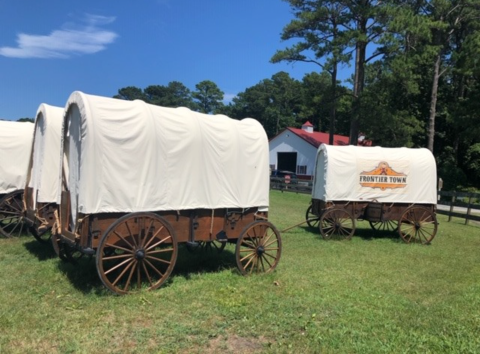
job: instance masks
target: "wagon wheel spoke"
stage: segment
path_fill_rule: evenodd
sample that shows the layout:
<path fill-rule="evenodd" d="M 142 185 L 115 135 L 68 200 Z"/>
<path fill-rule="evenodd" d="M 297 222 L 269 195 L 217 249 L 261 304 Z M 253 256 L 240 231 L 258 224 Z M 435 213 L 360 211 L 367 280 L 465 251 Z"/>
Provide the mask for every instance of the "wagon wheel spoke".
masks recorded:
<path fill-rule="evenodd" d="M 152 250 L 168 241 L 171 240 L 171 237 L 166 237 L 162 239 L 153 245 L 152 245 L 147 248 L 144 248 L 148 251 Z"/>
<path fill-rule="evenodd" d="M 23 202 L 23 190 L 9 193 L 0 200 L 0 235 L 1 235 L 7 238 L 18 237 L 22 235 L 24 227 Z"/>
<path fill-rule="evenodd" d="M 124 247 L 119 246 L 121 245 L 115 244 L 106 243 L 105 247 L 107 247 L 111 249 L 114 249 L 126 252 L 127 253 L 132 253 L 132 250 L 136 248 L 133 247 L 128 247 L 130 248 Z"/>
<path fill-rule="evenodd" d="M 167 241 L 171 240 L 171 238 L 164 238 L 159 242 L 151 246 L 150 245 L 156 238 L 164 228 L 162 227 L 161 227 L 151 236 L 149 241 L 145 243 L 143 247 L 146 249 L 149 249 L 154 248 L 160 244 Z"/>
<path fill-rule="evenodd" d="M 164 276 L 164 273 L 160 271 L 160 270 L 147 260 L 145 261 L 145 265 L 149 265 L 152 270 L 155 271 L 156 274 L 162 277 Z"/>
<path fill-rule="evenodd" d="M 130 257 L 126 259 L 119 263 L 116 263 L 107 269 L 105 270 L 104 274 L 107 275 L 125 266 L 126 266 L 125 270 L 119 275 L 123 275 L 126 269 L 128 269 L 133 263 L 134 260 Z M 116 284 L 119 279 L 118 277 L 116 280 L 116 281 L 113 282 L 113 284 Z"/>
<path fill-rule="evenodd" d="M 163 248 L 165 249 L 160 249 L 152 251 L 151 251 L 148 253 L 149 255 L 161 253 L 170 252 L 174 250 L 173 248 Z"/>
<path fill-rule="evenodd" d="M 115 231 L 114 230 L 115 235 L 119 237 L 123 242 L 127 244 L 130 249 L 136 248 L 135 247 L 135 246 L 131 244 L 131 243 L 127 241 L 125 237 L 119 233 Z"/>
<path fill-rule="evenodd" d="M 170 266 L 171 262 L 167 260 L 160 258 L 149 256 L 147 254 L 146 259 L 154 262 L 165 264 Z"/>
<path fill-rule="evenodd" d="M 313 207 L 311 204 L 307 209 L 305 218 L 308 226 L 313 228 L 317 228 L 320 221 L 320 217 L 312 212 L 313 208 Z"/>
<path fill-rule="evenodd" d="M 405 210 L 398 223 L 398 231 L 401 238 L 407 243 L 413 243 L 430 244 L 436 234 L 438 224 L 434 213 L 431 209 L 421 206 L 413 206 Z"/>
<path fill-rule="evenodd" d="M 325 210 L 320 219 L 319 226 L 320 231 L 324 239 L 328 239 L 347 240 L 351 239 L 355 230 L 355 222 L 351 214 L 347 210 L 338 208 Z"/>
<path fill-rule="evenodd" d="M 104 260 L 116 260 L 129 258 L 132 256 L 128 254 L 123 254 L 111 256 L 109 256 L 110 252 L 107 252 L 105 256 L 104 255 Z"/>
<path fill-rule="evenodd" d="M 153 285 L 152 278 L 150 275 L 150 274 L 146 266 L 146 262 L 143 262 L 142 265 L 142 267 L 146 276 L 148 280 L 149 285 L 151 286 Z"/>
<path fill-rule="evenodd" d="M 128 222 L 125 222 L 126 231 L 127 231 L 129 236 L 128 238 L 132 240 L 133 244 L 133 245 L 127 242 L 128 245 L 133 249 L 137 247 L 137 245 L 135 237 L 131 230 Z"/>
<path fill-rule="evenodd" d="M 261 272 L 266 273 L 273 271 L 278 264 L 281 254 L 281 240 L 279 231 L 269 222 L 261 220 L 252 223 L 246 227 L 237 240 L 236 253 L 236 260 L 239 271 L 244 275 Z"/>
<path fill-rule="evenodd" d="M 176 262 L 178 251 L 178 243 L 172 227 L 164 218 L 152 213 L 133 213 L 124 216 L 112 224 L 103 235 L 99 243 L 96 260 L 97 271 L 104 285 L 111 291 L 117 294 L 124 294 L 140 290 L 144 288 L 155 289 L 163 285 L 170 275 Z"/>
<path fill-rule="evenodd" d="M 115 281 L 111 284 L 115 286 L 119 281 L 121 281 L 124 276 L 128 270 L 130 270 L 128 274 L 128 275 L 127 279 L 123 288 L 124 291 L 127 291 L 129 286 L 135 269 L 134 264 L 134 262 L 131 262 L 127 264 L 127 265 L 117 278 L 116 277 Z"/>
<path fill-rule="evenodd" d="M 384 232 L 391 231 L 391 232 L 397 230 L 398 226 L 398 223 L 394 220 L 388 220 L 384 221 L 379 221 L 373 222 L 375 221 L 369 221 L 371 228 L 376 231 Z"/>

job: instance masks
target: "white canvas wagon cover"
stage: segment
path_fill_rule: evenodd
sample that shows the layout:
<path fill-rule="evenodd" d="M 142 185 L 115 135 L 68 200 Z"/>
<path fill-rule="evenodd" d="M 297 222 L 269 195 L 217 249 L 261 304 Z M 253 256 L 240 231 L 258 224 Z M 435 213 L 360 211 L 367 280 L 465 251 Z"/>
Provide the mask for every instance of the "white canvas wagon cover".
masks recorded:
<path fill-rule="evenodd" d="M 90 95 L 77 91 L 71 94 L 66 105 L 63 163 L 67 185 L 71 198 L 72 216 L 75 221 L 77 211 L 83 213 L 153 211 L 168 210 L 232 208 L 267 207 L 269 202 L 269 184 L 268 141 L 265 131 L 258 121 L 250 118 L 235 120 L 222 115 L 210 115 L 194 112 L 186 108 L 166 108 L 148 104 L 140 100 L 128 101 Z"/>
<path fill-rule="evenodd" d="M 0 194 L 4 194 L 18 190 L 23 190 L 25 186 L 33 135 L 34 124 L 29 122 L 0 121 Z"/>
<path fill-rule="evenodd" d="M 367 147 L 349 146 L 333 146 L 322 144 L 317 151 L 316 170 L 312 194 L 312 198 L 327 201 L 375 201 L 387 203 L 417 203 L 436 204 L 437 200 L 436 181 L 436 164 L 432 153 L 427 149 Z"/>
<path fill-rule="evenodd" d="M 61 164 L 61 157 L 60 153 L 61 143 L 61 134 L 64 111 L 64 107 L 57 107 L 42 103 L 37 110 L 35 123 L 33 144 L 30 159 L 29 174 L 27 180 L 28 187 L 32 188 L 33 201 L 34 205 L 38 202 L 43 203 L 59 203 L 59 179 Z"/>

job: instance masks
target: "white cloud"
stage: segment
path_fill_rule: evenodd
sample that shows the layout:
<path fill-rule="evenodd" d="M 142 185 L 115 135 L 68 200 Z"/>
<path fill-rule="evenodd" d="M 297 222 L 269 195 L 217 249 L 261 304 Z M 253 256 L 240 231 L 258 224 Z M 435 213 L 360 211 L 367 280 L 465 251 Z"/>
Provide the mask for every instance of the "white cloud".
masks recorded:
<path fill-rule="evenodd" d="M 21 33 L 17 38 L 17 47 L 0 47 L 0 55 L 7 57 L 18 58 L 67 58 L 73 55 L 92 54 L 105 49 L 108 44 L 113 43 L 118 36 L 115 32 L 100 29 L 97 25 L 104 25 L 113 22 L 116 18 L 88 14 L 84 20 L 87 25 L 79 26 L 75 26 L 78 28 L 67 28 L 53 31 L 50 35 L 33 35 Z"/>

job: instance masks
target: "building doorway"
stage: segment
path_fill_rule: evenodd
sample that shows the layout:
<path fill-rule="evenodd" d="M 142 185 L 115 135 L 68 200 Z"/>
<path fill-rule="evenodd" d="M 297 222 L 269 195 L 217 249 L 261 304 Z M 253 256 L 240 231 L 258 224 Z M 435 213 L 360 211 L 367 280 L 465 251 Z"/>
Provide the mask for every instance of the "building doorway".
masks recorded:
<path fill-rule="evenodd" d="M 297 152 L 278 152 L 277 155 L 277 169 L 280 170 L 287 170 L 296 173 L 297 159 Z"/>

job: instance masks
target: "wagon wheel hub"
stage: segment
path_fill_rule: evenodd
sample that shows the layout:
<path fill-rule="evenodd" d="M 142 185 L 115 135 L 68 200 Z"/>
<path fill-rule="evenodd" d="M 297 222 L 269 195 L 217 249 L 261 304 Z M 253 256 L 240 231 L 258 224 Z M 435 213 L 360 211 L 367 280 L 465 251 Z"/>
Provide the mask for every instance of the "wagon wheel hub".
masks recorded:
<path fill-rule="evenodd" d="M 265 252 L 265 248 L 262 246 L 258 246 L 256 250 L 256 252 L 258 256 L 262 256 Z"/>
<path fill-rule="evenodd" d="M 143 260 L 145 258 L 145 254 L 144 250 L 137 250 L 135 253 L 135 259 L 141 261 L 139 260 Z"/>

